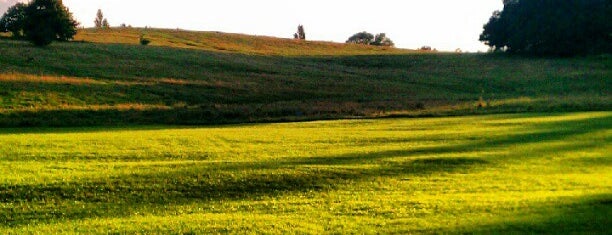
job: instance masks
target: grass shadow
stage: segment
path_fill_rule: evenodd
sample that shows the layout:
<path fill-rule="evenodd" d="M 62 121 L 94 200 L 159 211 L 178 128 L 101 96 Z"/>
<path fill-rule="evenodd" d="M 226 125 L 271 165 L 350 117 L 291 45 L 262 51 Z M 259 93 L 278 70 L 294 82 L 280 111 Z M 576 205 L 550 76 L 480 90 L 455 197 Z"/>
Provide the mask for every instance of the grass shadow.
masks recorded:
<path fill-rule="evenodd" d="M 573 202 L 567 202 L 567 198 L 562 202 L 551 205 L 533 205 L 536 209 L 532 215 L 518 215 L 515 217 L 510 216 L 498 223 L 486 224 L 478 224 L 471 228 L 463 228 L 458 231 L 445 231 L 450 233 L 475 234 L 610 234 L 609 227 L 612 222 L 612 195 L 608 194 L 595 195 L 577 198 L 572 198 Z"/>
<path fill-rule="evenodd" d="M 167 205 L 186 203 L 197 201 L 215 201 L 253 199 L 261 197 L 274 197 L 289 193 L 332 190 L 349 182 L 364 181 L 375 177 L 401 175 L 420 175 L 441 172 L 453 172 L 469 169 L 474 165 L 482 165 L 488 163 L 484 160 L 467 158 L 438 159 L 423 159 L 403 164 L 390 164 L 370 169 L 342 168 L 327 167 L 323 168 L 309 167 L 304 165 L 329 164 L 321 162 L 290 162 L 258 164 L 242 163 L 220 163 L 218 168 L 209 165 L 204 168 L 194 166 L 177 170 L 170 173 L 137 174 L 117 176 L 112 178 L 81 182 L 73 182 L 38 185 L 0 185 L 0 203 L 17 204 L 42 204 L 51 201 L 64 206 L 61 213 L 57 213 L 57 208 L 53 207 L 42 209 L 13 208 L 0 214 L 0 219 L 7 225 L 12 227 L 59 220 L 70 220 L 94 217 L 125 217 L 145 208 L 161 208 Z M 84 206 L 76 207 L 66 206 L 75 202 Z M 121 210 L 99 210 L 110 207 Z M 249 172 L 237 176 L 235 172 Z M 319 160 L 330 161 L 330 158 L 320 158 Z M 348 164 L 346 162 L 335 164 Z"/>
<path fill-rule="evenodd" d="M 289 193 L 313 191 L 327 191 L 336 189 L 351 182 L 367 181 L 376 177 L 408 177 L 442 173 L 468 173 L 506 161 L 515 157 L 520 157 L 521 153 L 515 155 L 501 154 L 482 158 L 470 156 L 474 151 L 511 148 L 512 146 L 565 139 L 574 136 L 608 129 L 611 118 L 605 117 L 537 124 L 527 126 L 532 132 L 500 137 L 495 139 L 469 142 L 465 144 L 403 149 L 366 153 L 356 153 L 328 156 L 314 156 L 306 158 L 237 163 L 198 163 L 192 166 L 181 166 L 171 172 L 118 175 L 84 181 L 42 184 L 0 185 L 0 203 L 12 205 L 38 205 L 53 202 L 57 205 L 67 206 L 60 211 L 53 205 L 36 209 L 14 206 L 7 210 L 0 212 L 0 218 L 7 225 L 12 227 L 61 220 L 72 220 L 95 217 L 125 217 L 145 208 L 162 208 L 168 205 L 182 204 L 197 201 L 213 201 L 255 199 L 261 197 L 274 197 Z M 552 152 L 567 151 L 584 148 L 584 144 L 578 143 L 574 146 L 562 146 L 552 147 L 546 150 Z M 454 157 L 443 157 L 448 153 L 453 153 Z M 372 165 L 366 168 L 356 167 L 365 165 Z M 100 208 L 116 208 L 112 210 L 98 209 Z M 76 201 L 78 206 L 71 206 Z"/>

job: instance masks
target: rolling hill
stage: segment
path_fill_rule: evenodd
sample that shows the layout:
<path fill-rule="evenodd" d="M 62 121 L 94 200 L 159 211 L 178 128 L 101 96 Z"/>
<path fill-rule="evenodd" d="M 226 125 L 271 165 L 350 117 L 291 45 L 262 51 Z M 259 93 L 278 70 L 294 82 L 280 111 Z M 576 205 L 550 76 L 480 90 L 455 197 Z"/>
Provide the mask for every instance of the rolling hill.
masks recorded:
<path fill-rule="evenodd" d="M 25 42 L 6 39 L 0 42 L 0 126 L 68 126 L 146 124 L 207 124 L 365 117 L 412 116 L 437 116 L 492 113 L 610 110 L 610 56 L 565 59 L 525 58 L 483 54 L 437 54 L 398 49 L 274 38 L 212 32 L 128 28 L 103 30 L 85 29 L 80 31 L 74 42 L 53 44 L 45 48 L 36 48 Z M 153 42 L 148 46 L 138 45 L 141 35 Z"/>
<path fill-rule="evenodd" d="M 489 54 L 420 53 L 416 51 L 208 32 L 148 29 L 81 30 L 75 41 L 37 48 L 25 42 L 0 38 L 0 212 L 0 234 L 247 234 L 352 234 L 562 234 L 566 233 L 607 234 L 611 223 L 612 184 L 610 78 L 610 56 L 579 58 L 528 58 Z M 254 123 L 317 119 L 344 119 L 286 123 Z M 153 42 L 148 46 L 138 45 L 141 35 Z M 368 118 L 431 116 L 435 118 Z M 246 123 L 235 125 L 211 125 L 223 123 Z"/>

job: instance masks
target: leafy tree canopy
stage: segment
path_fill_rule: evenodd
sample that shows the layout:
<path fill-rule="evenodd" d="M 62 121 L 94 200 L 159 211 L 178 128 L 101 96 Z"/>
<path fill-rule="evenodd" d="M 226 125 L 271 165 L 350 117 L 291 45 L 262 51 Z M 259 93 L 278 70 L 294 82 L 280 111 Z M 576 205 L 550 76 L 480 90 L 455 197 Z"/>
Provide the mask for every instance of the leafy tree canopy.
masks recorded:
<path fill-rule="evenodd" d="M 303 25 L 299 25 L 298 28 L 298 29 L 297 33 L 294 34 L 294 38 L 297 39 L 302 40 L 306 40 L 306 35 L 305 30 Z"/>
<path fill-rule="evenodd" d="M 355 34 L 349 38 L 346 42 L 347 43 L 362 44 L 366 45 L 383 46 L 393 47 L 394 45 L 393 41 L 389 38 L 387 37 L 385 33 L 380 33 L 375 36 L 372 34 L 365 31 L 364 32 L 360 32 Z"/>
<path fill-rule="evenodd" d="M 494 50 L 506 51 L 512 53 L 536 55 L 544 55 L 567 56 L 582 54 L 612 53 L 612 1 L 603 0 L 504 0 L 505 6 L 503 10 L 494 12 L 488 23 L 484 26 L 484 30 L 479 39 Z"/>
<path fill-rule="evenodd" d="M 0 31 L 5 32 L 11 32 L 14 37 L 24 37 L 37 45 L 42 46 L 50 44 L 53 40 L 66 41 L 72 39 L 76 32 L 77 22 L 73 19 L 72 15 L 63 4 L 61 0 L 32 0 L 29 4 L 19 3 L 9 8 L 0 20 Z"/>
<path fill-rule="evenodd" d="M 76 28 L 78 24 L 73 18 L 72 13 L 63 5 L 61 0 L 33 0 L 26 8 L 26 19 L 24 27 L 24 33 L 26 38 L 36 45 L 43 46 L 50 44 L 53 40 L 64 41 L 71 40 L 77 32 Z"/>
<path fill-rule="evenodd" d="M 96 12 L 96 17 L 94 21 L 94 24 L 96 28 L 102 28 L 103 26 L 104 17 L 101 9 L 98 9 L 97 14 Z"/>
<path fill-rule="evenodd" d="M 346 42 L 346 43 L 350 43 L 361 44 L 370 45 L 374 39 L 374 35 L 365 31 L 354 34 Z"/>
<path fill-rule="evenodd" d="M 387 35 L 385 33 L 381 33 L 376 35 L 374 40 L 371 44 L 371 45 L 380 46 L 392 47 L 394 46 L 394 42 L 389 38 L 385 36 Z"/>
<path fill-rule="evenodd" d="M 0 32 L 11 32 L 13 36 L 18 38 L 23 36 L 23 30 L 25 23 L 26 18 L 26 14 L 25 10 L 27 5 L 22 3 L 18 3 L 8 9 L 6 13 L 0 19 Z"/>

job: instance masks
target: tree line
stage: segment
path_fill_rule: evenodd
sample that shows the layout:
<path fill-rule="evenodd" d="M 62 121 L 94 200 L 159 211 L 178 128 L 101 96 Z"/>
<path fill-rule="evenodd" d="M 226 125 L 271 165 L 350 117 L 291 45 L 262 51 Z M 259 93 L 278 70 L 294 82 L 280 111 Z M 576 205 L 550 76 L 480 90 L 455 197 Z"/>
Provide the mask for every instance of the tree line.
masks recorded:
<path fill-rule="evenodd" d="M 34 0 L 29 3 L 19 3 L 9 8 L 0 20 L 0 32 L 11 32 L 15 38 L 24 38 L 39 46 L 44 46 L 49 44 L 53 41 L 67 41 L 72 39 L 77 32 L 78 23 L 74 19 L 72 15 L 64 5 L 61 0 Z"/>
<path fill-rule="evenodd" d="M 347 43 L 360 44 L 369 45 L 380 46 L 393 47 L 394 43 L 391 39 L 387 37 L 385 33 L 381 33 L 374 35 L 365 31 L 354 34 L 345 42 Z"/>
<path fill-rule="evenodd" d="M 504 0 L 504 10 L 494 12 L 488 23 L 484 26 L 484 30 L 479 40 L 490 46 L 492 50 L 518 54 L 545 56 L 569 56 L 612 52 L 612 1 L 607 0 Z"/>
<path fill-rule="evenodd" d="M 381 33 L 376 35 L 364 31 L 355 34 L 348 39 L 345 43 L 360 44 L 366 45 L 381 46 L 392 47 L 395 45 L 391 39 L 387 37 L 385 33 Z M 305 30 L 303 25 L 299 25 L 297 33 L 294 34 L 294 39 L 299 40 L 306 40 L 306 35 Z"/>
<path fill-rule="evenodd" d="M 504 7 L 502 11 L 495 11 L 484 27 L 479 39 L 490 47 L 492 51 L 500 51 L 509 53 L 545 56 L 567 56 L 602 53 L 612 53 L 612 0 L 504 0 Z M 7 10 L 0 20 L 0 32 L 11 32 L 14 37 L 27 39 L 36 45 L 42 46 L 47 45 L 54 41 L 67 41 L 72 39 L 76 33 L 78 24 L 61 0 L 33 0 L 29 3 L 18 3 Z M 394 46 L 394 42 L 383 33 L 374 35 L 365 31 L 354 34 L 345 43 L 361 44 L 379 46 Z M 102 11 L 98 10 L 94 23 L 96 28 L 110 28 L 109 22 L 103 15 Z M 299 25 L 294 37 L 298 40 L 306 40 L 306 33 L 303 25 Z"/>
<path fill-rule="evenodd" d="M 94 24 L 96 28 L 110 28 L 110 25 L 108 21 L 104 16 L 101 9 L 98 9 L 95 20 L 94 19 Z"/>

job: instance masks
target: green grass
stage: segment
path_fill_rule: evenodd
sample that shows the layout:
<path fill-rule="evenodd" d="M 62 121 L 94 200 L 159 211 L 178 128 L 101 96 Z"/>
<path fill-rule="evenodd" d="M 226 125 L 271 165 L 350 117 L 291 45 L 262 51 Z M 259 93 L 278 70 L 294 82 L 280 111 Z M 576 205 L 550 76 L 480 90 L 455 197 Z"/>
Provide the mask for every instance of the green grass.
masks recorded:
<path fill-rule="evenodd" d="M 608 88 L 610 84 L 610 56 L 565 59 L 525 58 L 477 54 L 426 54 L 407 50 L 318 42 L 302 42 L 294 40 L 220 33 L 143 29 L 81 30 L 75 40 L 86 42 L 56 43 L 46 48 L 35 48 L 27 43 L 11 40 L 0 40 L 0 127 L 34 126 L 85 126 L 147 124 L 208 124 L 332 119 L 354 117 L 433 116 L 530 112 L 607 111 L 612 109 Z M 141 32 L 153 41 L 151 46 L 137 45 Z"/>
<path fill-rule="evenodd" d="M 109 233 L 175 234 L 242 233 L 384 233 L 544 233 L 551 234 L 568 233 L 607 234 L 611 223 L 612 179 L 611 136 L 612 112 L 584 112 L 575 113 L 510 114 L 436 118 L 323 121 L 298 123 L 233 125 L 212 127 L 183 127 L 71 128 L 1 129 L 0 135 L 0 234 Z"/>
<path fill-rule="evenodd" d="M 611 102 L 609 94 L 611 57 L 607 56 L 580 58 L 527 58 L 477 54 L 437 54 L 395 49 L 219 33 L 148 29 L 87 30 L 81 30 L 73 43 L 55 43 L 45 48 L 36 48 L 24 42 L 0 38 L 0 128 L 0 187 L 0 234 L 111 233 L 127 234 L 290 233 L 402 233 L 576 233 L 607 234 L 612 214 Z M 397 117 L 389 118 L 271 124 L 246 124 L 202 127 L 193 125 L 357 118 Z M 148 46 L 137 45 L 141 34 L 153 42 Z M 441 118 L 396 118 L 436 116 Z"/>

